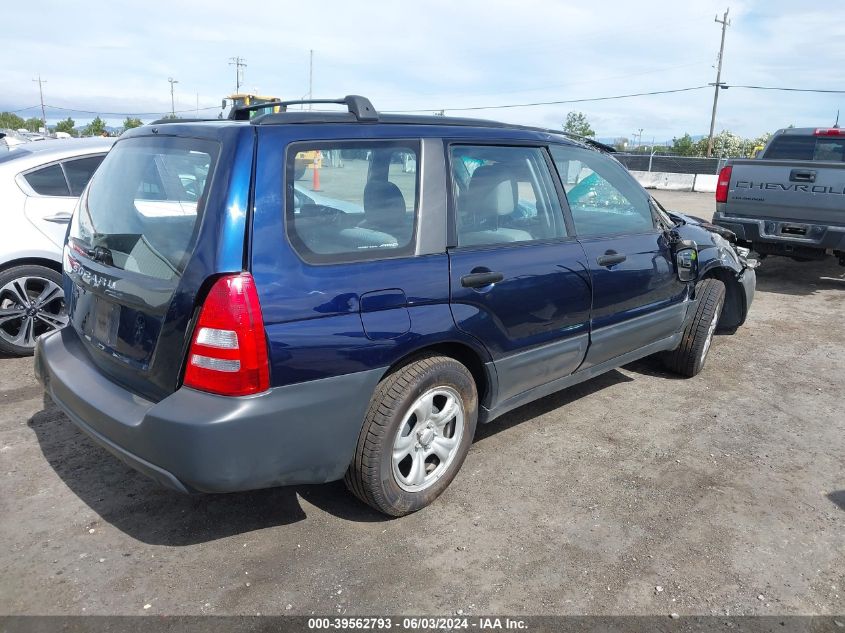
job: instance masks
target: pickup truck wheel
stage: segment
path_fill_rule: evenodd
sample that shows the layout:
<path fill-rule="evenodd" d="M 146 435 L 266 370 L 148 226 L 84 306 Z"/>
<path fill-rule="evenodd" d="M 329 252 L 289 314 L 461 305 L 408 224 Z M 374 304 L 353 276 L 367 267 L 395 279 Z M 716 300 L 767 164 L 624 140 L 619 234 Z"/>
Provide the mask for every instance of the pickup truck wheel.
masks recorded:
<path fill-rule="evenodd" d="M 475 382 L 467 368 L 451 357 L 425 354 L 385 377 L 376 388 L 366 415 L 353 460 L 345 477 L 346 486 L 360 499 L 377 510 L 392 516 L 402 516 L 416 511 L 432 503 L 449 485 L 462 465 L 473 439 L 478 413 L 478 400 Z"/>
<path fill-rule="evenodd" d="M 61 274 L 47 267 L 36 265 L 23 265 L 10 268 L 0 273 L 0 352 L 17 356 L 27 356 L 33 353 L 36 341 L 39 336 L 60 328 L 67 324 L 68 319 L 65 313 Z"/>
<path fill-rule="evenodd" d="M 696 294 L 698 301 L 695 314 L 684 330 L 681 342 L 677 348 L 664 356 L 664 362 L 669 369 L 684 376 L 692 377 L 698 374 L 702 369 L 706 360 L 721 314 L 725 299 L 725 288 L 724 283 L 716 279 L 708 278 L 698 283 L 696 287 Z"/>

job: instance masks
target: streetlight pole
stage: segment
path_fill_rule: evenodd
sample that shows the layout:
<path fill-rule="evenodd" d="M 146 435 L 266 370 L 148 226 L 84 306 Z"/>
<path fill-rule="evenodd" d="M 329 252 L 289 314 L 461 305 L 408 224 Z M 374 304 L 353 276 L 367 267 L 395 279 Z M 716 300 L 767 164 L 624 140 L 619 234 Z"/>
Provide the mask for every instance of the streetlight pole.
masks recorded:
<path fill-rule="evenodd" d="M 632 137 L 636 139 L 637 143 L 634 149 L 639 149 L 642 143 L 642 136 L 643 128 L 639 128 L 638 130 L 632 133 Z"/>
<path fill-rule="evenodd" d="M 171 100 L 171 117 L 175 119 L 175 107 L 174 88 L 174 84 L 179 83 L 179 82 L 171 77 L 167 79 L 170 84 Z"/>
<path fill-rule="evenodd" d="M 716 82 L 714 86 L 714 96 L 706 155 L 708 158 L 712 155 L 714 135 L 715 123 L 719 91 L 722 85 L 720 79 L 721 75 L 726 29 L 731 24 L 728 19 L 729 7 L 725 12 L 721 20 L 716 16 L 713 21 L 722 25 L 720 50 L 718 57 Z"/>

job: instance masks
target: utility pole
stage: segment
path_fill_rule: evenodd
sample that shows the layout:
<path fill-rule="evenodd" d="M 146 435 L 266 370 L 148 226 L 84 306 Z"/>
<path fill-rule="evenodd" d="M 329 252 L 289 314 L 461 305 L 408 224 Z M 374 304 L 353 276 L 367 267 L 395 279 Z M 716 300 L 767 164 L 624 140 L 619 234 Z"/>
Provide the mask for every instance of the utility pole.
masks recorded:
<path fill-rule="evenodd" d="M 39 74 L 38 78 L 32 80 L 38 83 L 39 87 L 40 100 L 42 115 L 42 120 L 45 132 L 45 135 L 47 132 L 47 126 L 46 119 L 45 106 L 43 96 L 43 91 L 42 84 L 47 82 L 41 79 L 40 74 Z"/>
<path fill-rule="evenodd" d="M 236 67 L 236 94 L 240 93 L 240 87 L 243 80 L 243 73 L 242 69 L 247 67 L 246 60 L 238 56 L 234 57 L 231 57 L 229 64 Z"/>
<path fill-rule="evenodd" d="M 713 146 L 714 135 L 718 98 L 721 87 L 721 75 L 726 29 L 732 23 L 728 20 L 729 8 L 727 8 L 721 20 L 716 16 L 713 21 L 722 25 L 720 50 L 718 56 L 716 82 L 714 85 L 714 97 L 711 117 L 710 130 L 708 140 L 706 156 L 711 157 Z"/>
<path fill-rule="evenodd" d="M 638 130 L 633 132 L 631 136 L 635 139 L 636 139 L 636 145 L 633 149 L 637 149 L 641 146 L 642 142 L 642 136 L 643 128 L 639 128 Z"/>
<path fill-rule="evenodd" d="M 309 70 L 309 100 L 313 99 L 313 53 L 314 53 L 313 49 L 310 49 Z M 309 103 L 308 109 L 311 110 L 313 105 Z"/>
<path fill-rule="evenodd" d="M 167 79 L 170 84 L 171 100 L 171 117 L 175 119 L 175 107 L 174 88 L 174 84 L 179 83 L 179 82 L 171 77 Z"/>

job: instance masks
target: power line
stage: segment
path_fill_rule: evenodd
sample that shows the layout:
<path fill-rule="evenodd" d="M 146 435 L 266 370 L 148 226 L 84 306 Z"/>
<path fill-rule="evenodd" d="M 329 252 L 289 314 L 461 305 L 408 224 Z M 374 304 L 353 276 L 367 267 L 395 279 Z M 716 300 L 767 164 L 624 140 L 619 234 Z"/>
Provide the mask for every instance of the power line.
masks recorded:
<path fill-rule="evenodd" d="M 407 110 L 384 110 L 385 112 L 402 113 L 415 113 L 445 110 L 450 111 L 459 111 L 482 110 L 500 109 L 537 106 L 546 105 L 555 105 L 602 101 L 628 98 L 685 92 L 699 90 L 710 87 L 707 85 L 697 86 L 675 89 L 646 92 L 611 96 L 588 98 L 525 103 L 496 105 L 491 105 L 468 107 L 441 107 Z"/>
<path fill-rule="evenodd" d="M 150 112 L 108 112 L 100 110 L 89 110 L 75 109 L 67 107 L 44 104 L 45 109 L 58 110 L 71 113 L 111 116 L 134 116 L 138 117 L 147 116 L 152 116 L 159 117 L 163 115 L 162 111 Z M 190 113 L 198 111 L 219 110 L 220 105 L 181 110 L 177 110 L 173 113 L 178 114 Z M 38 104 L 30 107 L 7 111 L 11 113 L 17 113 L 39 108 Z"/>
<path fill-rule="evenodd" d="M 10 110 L 7 112 L 11 113 L 15 113 L 24 112 L 30 110 L 35 109 L 39 107 L 40 106 L 36 104 L 36 105 L 31 106 L 14 110 Z"/>
<path fill-rule="evenodd" d="M 698 61 L 695 62 L 657 68 L 649 70 L 617 75 L 600 77 L 584 80 L 572 81 L 562 84 L 557 84 L 510 90 L 504 90 L 477 92 L 462 92 L 458 94 L 463 97 L 487 97 L 554 90 L 587 84 L 608 82 L 614 80 L 659 73 L 663 73 L 667 71 L 698 66 L 705 64 L 710 65 L 710 62 Z M 454 93 L 445 94 L 441 92 L 430 92 L 428 93 L 414 93 L 418 97 L 453 97 Z"/>
<path fill-rule="evenodd" d="M 755 89 L 762 90 L 784 91 L 797 92 L 825 93 L 834 94 L 845 94 L 845 90 L 825 89 L 798 88 L 746 85 L 722 84 L 722 89 L 733 88 Z"/>
<path fill-rule="evenodd" d="M 386 109 L 382 112 L 403 113 L 415 113 L 449 111 L 462 111 L 525 107 L 579 103 L 610 100 L 701 90 L 710 86 L 711 84 L 684 88 L 601 97 L 515 104 L 489 105 L 470 107 L 445 108 L 441 107 L 409 110 L 392 110 Z M 721 83 L 721 90 L 730 88 L 831 94 L 845 94 L 845 89 L 801 88 L 731 84 Z M 70 113 L 115 116 L 161 116 L 162 111 L 148 112 L 107 112 L 100 110 L 88 110 L 44 104 L 45 109 L 66 111 Z M 220 105 L 173 111 L 176 115 L 198 111 L 218 110 Z M 7 111 L 11 113 L 17 113 L 40 108 L 39 104 L 22 108 Z"/>

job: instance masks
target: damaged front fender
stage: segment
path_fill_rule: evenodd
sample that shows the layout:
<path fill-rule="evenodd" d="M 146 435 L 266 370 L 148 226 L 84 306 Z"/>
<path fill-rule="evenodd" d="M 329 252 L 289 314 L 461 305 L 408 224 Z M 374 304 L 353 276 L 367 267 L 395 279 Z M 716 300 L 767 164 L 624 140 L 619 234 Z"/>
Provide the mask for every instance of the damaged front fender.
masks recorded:
<path fill-rule="evenodd" d="M 756 290 L 756 276 L 755 269 L 758 264 L 756 260 L 748 258 L 749 250 L 733 245 L 720 231 L 710 230 L 710 223 L 686 216 L 679 216 L 684 221 L 675 228 L 680 238 L 694 240 L 698 246 L 698 279 L 714 278 L 724 282 L 726 289 L 726 298 L 719 324 L 719 331 L 731 333 L 745 322 Z"/>

